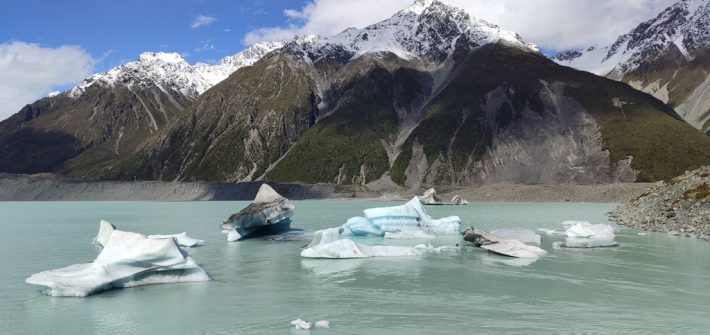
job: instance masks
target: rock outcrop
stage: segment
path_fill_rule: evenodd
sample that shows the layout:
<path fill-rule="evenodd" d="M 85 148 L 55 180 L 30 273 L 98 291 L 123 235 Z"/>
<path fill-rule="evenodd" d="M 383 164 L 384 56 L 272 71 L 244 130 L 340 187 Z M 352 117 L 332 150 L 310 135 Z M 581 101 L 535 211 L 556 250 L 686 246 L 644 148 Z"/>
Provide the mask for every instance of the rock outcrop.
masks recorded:
<path fill-rule="evenodd" d="M 705 166 L 696 170 L 689 172 L 665 182 L 660 182 L 637 198 L 630 201 L 616 208 L 610 216 L 614 220 L 619 223 L 636 229 L 672 233 L 692 237 L 698 237 L 710 241 L 710 166 Z"/>

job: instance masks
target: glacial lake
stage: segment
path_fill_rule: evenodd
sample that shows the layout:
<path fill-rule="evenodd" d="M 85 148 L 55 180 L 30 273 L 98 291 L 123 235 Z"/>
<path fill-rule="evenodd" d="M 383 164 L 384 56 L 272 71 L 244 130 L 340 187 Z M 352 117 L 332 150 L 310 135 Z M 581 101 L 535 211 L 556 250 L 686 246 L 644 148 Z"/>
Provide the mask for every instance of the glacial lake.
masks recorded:
<path fill-rule="evenodd" d="M 707 334 L 710 330 L 710 242 L 653 233 L 645 235 L 624 227 L 617 227 L 618 248 L 585 250 L 553 250 L 551 243 L 560 239 L 543 236 L 542 246 L 549 254 L 530 264 L 466 247 L 456 253 L 427 254 L 415 257 L 344 260 L 301 259 L 298 249 L 309 241 L 273 241 L 258 239 L 228 243 L 216 227 L 228 216 L 245 206 L 248 202 L 0 202 L 0 302 L 0 334 L 309 334 L 289 327 L 291 319 L 330 320 L 330 329 L 311 329 L 310 334 L 464 334 L 553 333 L 562 334 L 655 333 Z M 111 291 L 84 298 L 49 297 L 40 293 L 42 288 L 24 283 L 25 277 L 38 272 L 93 260 L 100 250 L 91 244 L 101 218 L 124 230 L 150 234 L 183 232 L 206 241 L 206 245 L 188 250 L 213 278 L 211 282 L 155 285 Z M 488 229 L 512 227 L 531 228 L 560 228 L 564 220 L 580 220 L 607 224 L 606 214 L 615 204 L 584 204 L 476 203 L 465 206 L 442 206 L 426 207 L 433 217 L 460 215 L 464 226 L 475 225 Z M 403 202 L 352 200 L 297 201 L 293 227 L 310 231 L 339 225 L 365 208 L 396 205 Z M 427 241 L 392 241 L 379 238 L 358 238 L 358 243 L 412 245 Z M 448 236 L 429 241 L 435 246 L 460 244 L 460 237 Z"/>

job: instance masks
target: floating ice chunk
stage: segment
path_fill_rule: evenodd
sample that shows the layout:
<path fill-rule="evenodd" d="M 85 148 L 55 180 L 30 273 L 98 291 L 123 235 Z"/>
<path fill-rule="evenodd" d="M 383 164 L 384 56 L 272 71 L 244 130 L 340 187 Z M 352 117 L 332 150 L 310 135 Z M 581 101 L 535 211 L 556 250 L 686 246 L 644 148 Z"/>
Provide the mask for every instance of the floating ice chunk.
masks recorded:
<path fill-rule="evenodd" d="M 54 296 L 71 296 L 82 297 L 110 289 L 160 283 L 207 281 L 209 277 L 205 271 L 183 250 L 179 247 L 174 239 L 154 239 L 138 233 L 126 232 L 114 229 L 105 241 L 101 235 L 101 240 L 105 243 L 101 252 L 92 263 L 78 264 L 59 269 L 46 271 L 35 274 L 26 279 L 27 283 L 47 287 L 46 294 Z"/>
<path fill-rule="evenodd" d="M 291 325 L 296 329 L 301 329 L 306 330 L 311 329 L 312 325 L 310 322 L 305 321 L 301 319 L 299 319 L 291 321 Z"/>
<path fill-rule="evenodd" d="M 458 195 L 454 195 L 454 197 L 452 197 L 451 202 L 455 205 L 466 205 L 470 203 L 465 199 L 461 197 Z"/>
<path fill-rule="evenodd" d="M 438 195 L 435 189 L 433 188 L 428 188 L 422 195 L 418 197 L 422 204 L 429 205 L 440 205 L 444 204 L 442 200 Z"/>
<path fill-rule="evenodd" d="M 290 201 L 279 194 L 267 184 L 262 184 L 253 202 L 249 205 L 240 211 L 231 215 L 220 227 L 221 231 L 226 234 L 228 241 L 236 241 L 251 237 L 279 234 L 290 230 L 291 216 L 293 216 L 294 205 Z"/>
<path fill-rule="evenodd" d="M 422 230 L 416 230 L 412 231 L 385 232 L 384 236 L 385 239 L 433 239 L 437 236 L 430 234 L 428 234 Z"/>
<path fill-rule="evenodd" d="M 540 245 L 541 241 L 541 235 L 537 234 L 531 230 L 527 229 L 515 228 L 509 228 L 507 229 L 498 229 L 491 231 L 491 235 L 492 234 L 499 236 L 505 239 L 517 240 L 523 243 L 527 244 L 531 244 Z"/>
<path fill-rule="evenodd" d="M 390 207 L 371 208 L 364 210 L 364 217 L 355 217 L 350 219 L 342 226 L 344 230 L 343 235 L 363 236 L 367 235 L 380 236 L 384 236 L 388 231 L 393 233 L 421 231 L 427 234 L 434 235 L 453 235 L 459 233 L 460 225 L 460 218 L 457 216 L 452 216 L 439 219 L 434 219 L 427 214 L 418 198 L 415 197 L 403 205 Z"/>
<path fill-rule="evenodd" d="M 325 329 L 330 328 L 330 326 L 329 321 L 325 320 L 321 320 L 314 323 L 316 328 L 321 328 Z"/>
<path fill-rule="evenodd" d="M 576 222 L 568 227 L 565 232 L 567 237 L 577 237 L 590 238 L 588 237 L 612 238 L 615 236 L 613 227 L 607 224 L 592 224 L 588 222 Z"/>
<path fill-rule="evenodd" d="M 596 238 L 568 238 L 564 241 L 557 241 L 552 244 L 554 249 L 569 248 L 604 248 L 615 247 L 619 246 L 619 243 L 615 241 L 613 237 L 610 238 L 606 237 Z"/>
<path fill-rule="evenodd" d="M 189 236 L 184 232 L 178 234 L 164 235 L 148 235 L 149 238 L 157 239 L 170 238 L 174 238 L 180 246 L 185 247 L 191 247 L 203 245 L 205 242 L 204 240 L 200 240 Z"/>
<path fill-rule="evenodd" d="M 495 253 L 511 257 L 526 258 L 536 258 L 547 253 L 546 251 L 537 247 L 528 245 L 516 240 L 506 239 L 497 235 L 487 232 L 479 228 L 473 227 L 469 227 L 464 232 L 464 240 L 474 243 L 477 246 Z"/>
<path fill-rule="evenodd" d="M 426 245 L 422 244 L 419 244 L 413 248 L 417 249 L 432 253 L 453 252 L 458 252 L 460 251 L 460 247 L 456 246 L 447 246 L 433 247 L 430 243 Z"/>
<path fill-rule="evenodd" d="M 172 238 L 176 240 L 179 246 L 186 247 L 192 247 L 201 245 L 205 244 L 203 240 L 196 239 L 189 236 L 184 232 L 179 234 L 161 235 L 149 235 L 146 237 L 156 239 L 161 239 Z M 99 231 L 93 241 L 93 244 L 99 245 L 104 247 L 110 238 L 111 234 L 116 230 L 115 226 L 104 220 L 100 220 L 100 226 Z"/>
<path fill-rule="evenodd" d="M 312 242 L 305 247 L 301 252 L 301 257 L 312 258 L 358 258 L 381 257 L 410 256 L 416 256 L 422 253 L 420 250 L 408 247 L 376 245 L 372 246 L 359 244 L 349 239 L 341 239 L 340 233 L 343 228 L 331 228 L 324 230 L 316 231 Z"/>

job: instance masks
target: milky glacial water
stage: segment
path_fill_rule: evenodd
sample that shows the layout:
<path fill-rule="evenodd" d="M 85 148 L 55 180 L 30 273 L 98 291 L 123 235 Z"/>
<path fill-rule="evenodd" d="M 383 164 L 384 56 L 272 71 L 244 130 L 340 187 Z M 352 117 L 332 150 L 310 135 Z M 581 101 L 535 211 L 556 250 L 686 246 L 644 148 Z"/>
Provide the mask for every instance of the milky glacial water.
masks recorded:
<path fill-rule="evenodd" d="M 244 202 L 0 202 L 0 334 L 308 334 L 290 328 L 290 321 L 299 318 L 310 321 L 329 320 L 332 328 L 311 330 L 310 334 L 444 334 L 573 333 L 706 334 L 710 332 L 710 242 L 661 234 L 638 235 L 636 231 L 621 227 L 617 232 L 618 248 L 586 250 L 555 250 L 550 246 L 556 239 L 543 236 L 542 247 L 550 253 L 529 265 L 470 247 L 455 253 L 427 254 L 417 257 L 346 260 L 301 259 L 298 249 L 308 241 L 272 241 L 260 239 L 227 243 L 217 228 L 222 220 L 248 203 Z M 164 284 L 110 291 L 85 298 L 52 297 L 41 294 L 41 288 L 23 283 L 30 274 L 93 260 L 100 249 L 90 244 L 103 218 L 121 229 L 149 234 L 185 232 L 208 243 L 189 251 L 214 279 L 204 283 Z M 468 206 L 444 206 L 426 207 L 432 216 L 459 215 L 465 225 L 477 225 L 485 229 L 512 227 L 537 228 L 560 228 L 563 220 L 586 220 L 595 223 L 608 222 L 605 215 L 614 204 L 568 204 L 475 203 Z M 336 226 L 368 207 L 396 205 L 397 201 L 297 201 L 293 227 L 310 231 Z M 361 238 L 358 243 L 414 245 L 423 241 L 386 241 L 380 238 Z M 432 239 L 433 246 L 459 244 L 459 236 Z"/>

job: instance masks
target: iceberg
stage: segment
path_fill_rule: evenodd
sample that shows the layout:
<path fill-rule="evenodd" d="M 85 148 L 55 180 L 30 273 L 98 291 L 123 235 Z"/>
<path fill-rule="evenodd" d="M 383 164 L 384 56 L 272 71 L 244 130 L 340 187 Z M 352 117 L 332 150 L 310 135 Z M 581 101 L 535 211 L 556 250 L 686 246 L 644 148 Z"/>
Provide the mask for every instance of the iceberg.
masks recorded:
<path fill-rule="evenodd" d="M 593 224 L 585 222 L 568 221 L 562 224 L 570 227 L 566 229 L 565 233 L 567 237 L 589 238 L 591 237 L 608 238 L 612 238 L 615 236 L 613 227 L 607 224 Z"/>
<path fill-rule="evenodd" d="M 312 325 L 310 322 L 305 321 L 301 319 L 299 319 L 291 321 L 291 324 L 295 329 L 300 330 L 307 330 L 311 329 Z"/>
<path fill-rule="evenodd" d="M 148 235 L 147 238 L 158 239 L 166 239 L 171 238 L 175 239 L 179 246 L 184 247 L 191 247 L 203 245 L 204 241 L 189 236 L 184 232 L 179 234 L 163 235 Z M 115 226 L 104 220 L 100 220 L 100 226 L 99 231 L 96 237 L 94 239 L 92 243 L 103 247 L 107 244 L 112 232 L 116 230 Z"/>
<path fill-rule="evenodd" d="M 372 246 L 368 245 L 359 244 L 349 239 L 340 238 L 343 228 L 330 228 L 314 232 L 314 239 L 301 252 L 301 256 L 307 258 L 328 258 L 335 259 L 358 258 L 383 257 L 410 256 L 418 256 L 424 252 L 418 249 L 409 247 L 376 245 Z"/>
<path fill-rule="evenodd" d="M 44 293 L 53 296 L 68 296 L 83 297 L 110 289 L 161 283 L 198 282 L 210 280 L 208 274 L 179 246 L 174 238 L 151 238 L 141 234 L 113 229 L 107 235 L 107 225 L 102 222 L 100 232 L 96 239 L 104 246 L 102 250 L 93 262 L 89 263 L 72 265 L 64 268 L 46 271 L 35 274 L 26 279 L 26 283 L 43 286 L 47 288 Z"/>
<path fill-rule="evenodd" d="M 531 230 L 527 229 L 515 228 L 508 228 L 506 229 L 500 229 L 492 230 L 491 233 L 492 234 L 499 236 L 505 239 L 517 240 L 523 243 L 530 244 L 541 245 L 541 235 L 537 234 Z"/>
<path fill-rule="evenodd" d="M 220 227 L 223 233 L 227 235 L 227 241 L 236 241 L 248 238 L 262 236 L 280 234 L 290 230 L 291 219 L 290 218 L 294 213 L 294 206 L 289 200 L 282 196 L 267 184 L 262 184 L 258 191 L 254 201 L 249 205 L 240 211 L 231 215 Z"/>
<path fill-rule="evenodd" d="M 439 196 L 434 188 L 428 188 L 422 195 L 418 197 L 422 204 L 427 205 L 441 205 L 445 204 L 441 198 Z"/>
<path fill-rule="evenodd" d="M 386 233 L 401 233 L 399 237 L 406 236 L 406 233 L 419 231 L 419 237 L 423 234 L 432 235 L 454 235 L 459 233 L 460 227 L 460 218 L 457 216 L 452 216 L 439 219 L 434 219 L 427 214 L 421 202 L 418 197 L 415 197 L 403 205 L 390 207 L 370 208 L 363 211 L 364 217 L 357 217 L 351 218 L 342 226 L 343 230 L 343 235 L 350 236 L 385 236 Z"/>
<path fill-rule="evenodd" d="M 452 197 L 451 202 L 455 205 L 467 205 L 470 203 L 465 199 L 463 198 L 458 195 L 454 195 L 454 197 Z"/>
<path fill-rule="evenodd" d="M 507 239 L 475 227 L 469 227 L 463 232 L 464 240 L 474 243 L 476 246 L 501 255 L 520 258 L 536 258 L 547 253 L 546 251 L 538 247 L 528 245 L 520 241 L 512 239 Z"/>
<path fill-rule="evenodd" d="M 592 224 L 588 222 L 580 221 L 566 221 L 562 224 L 567 228 L 563 231 L 559 231 L 553 230 L 554 234 L 565 236 L 565 241 L 557 241 L 553 243 L 553 248 L 557 249 L 564 248 L 598 248 L 615 247 L 620 245 L 615 240 L 614 228 L 607 224 Z"/>

